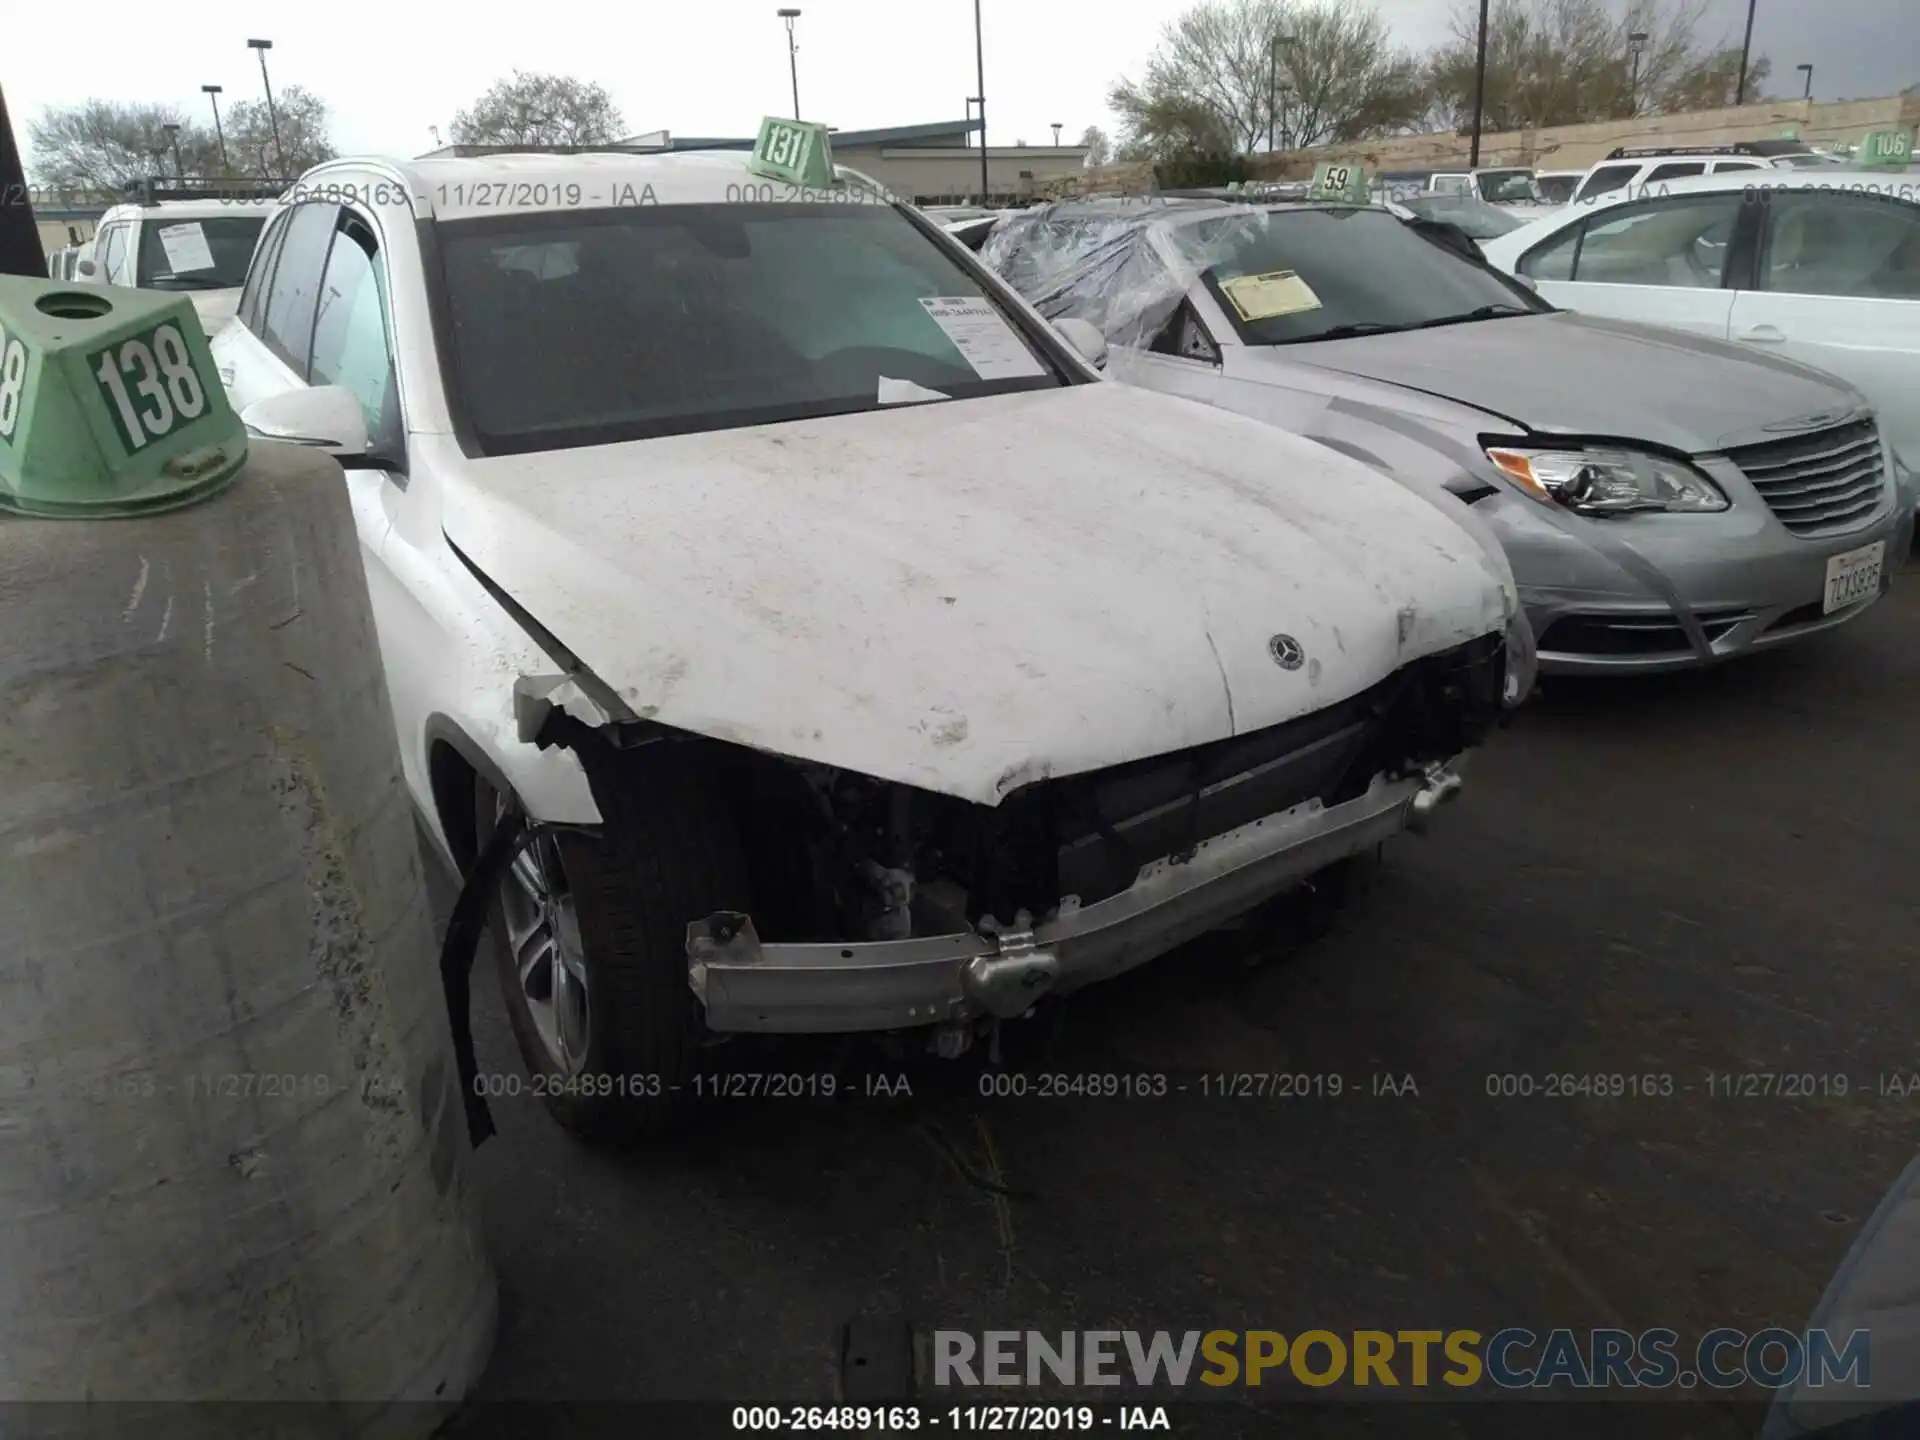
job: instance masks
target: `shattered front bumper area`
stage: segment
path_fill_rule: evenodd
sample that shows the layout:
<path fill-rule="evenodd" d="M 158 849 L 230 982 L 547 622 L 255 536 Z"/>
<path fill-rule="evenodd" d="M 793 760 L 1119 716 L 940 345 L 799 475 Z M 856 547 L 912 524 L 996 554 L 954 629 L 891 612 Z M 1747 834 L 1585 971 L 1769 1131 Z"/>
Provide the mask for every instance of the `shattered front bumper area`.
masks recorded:
<path fill-rule="evenodd" d="M 748 916 L 724 911 L 688 926 L 689 979 L 712 1029 L 723 1032 L 831 1033 L 920 1027 L 990 1017 L 1018 1017 L 1045 995 L 1062 995 L 1129 970 L 1235 918 L 1334 863 L 1369 850 L 1402 830 L 1421 827 L 1430 814 L 1456 794 L 1461 782 L 1454 768 L 1434 764 L 1415 777 L 1377 778 L 1362 795 L 1328 806 L 1314 799 L 1200 841 L 1190 856 L 1151 861 L 1127 889 L 1087 906 L 1068 901 L 1041 923 L 890 941 L 835 943 L 761 943 Z"/>

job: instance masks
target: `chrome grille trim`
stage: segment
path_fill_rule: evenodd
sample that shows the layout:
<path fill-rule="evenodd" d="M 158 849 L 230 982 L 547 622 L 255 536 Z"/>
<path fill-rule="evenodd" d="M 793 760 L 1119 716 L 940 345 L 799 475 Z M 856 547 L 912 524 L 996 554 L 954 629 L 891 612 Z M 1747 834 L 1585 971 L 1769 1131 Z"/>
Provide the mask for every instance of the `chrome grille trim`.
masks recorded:
<path fill-rule="evenodd" d="M 1729 450 L 1726 457 L 1738 467 L 1783 525 L 1794 534 L 1811 538 L 1841 533 L 1859 526 L 1879 510 L 1885 493 L 1884 449 L 1874 421 L 1866 418 L 1806 435 Z"/>

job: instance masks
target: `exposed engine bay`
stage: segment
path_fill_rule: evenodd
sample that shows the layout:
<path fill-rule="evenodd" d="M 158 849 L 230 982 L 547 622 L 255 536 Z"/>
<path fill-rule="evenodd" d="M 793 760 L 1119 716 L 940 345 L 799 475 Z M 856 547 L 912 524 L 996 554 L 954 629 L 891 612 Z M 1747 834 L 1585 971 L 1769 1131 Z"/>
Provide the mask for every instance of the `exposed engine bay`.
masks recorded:
<path fill-rule="evenodd" d="M 1187 856 L 1205 839 L 1316 798 L 1330 806 L 1363 793 L 1376 777 L 1410 775 L 1478 744 L 1501 717 L 1506 655 L 1498 637 L 1488 637 L 1411 664 L 1365 692 L 1293 721 L 1217 742 L 1103 770 L 1023 785 L 994 807 L 637 722 L 592 728 L 556 708 L 538 738 L 579 751 L 595 786 L 641 783 L 661 744 L 676 747 L 672 763 L 696 768 L 706 791 L 732 812 L 743 849 L 745 893 L 733 908 L 750 914 L 760 939 L 779 942 L 885 941 L 1018 927 L 1123 892 L 1149 861 Z M 647 764 L 630 763 L 644 749 Z"/>

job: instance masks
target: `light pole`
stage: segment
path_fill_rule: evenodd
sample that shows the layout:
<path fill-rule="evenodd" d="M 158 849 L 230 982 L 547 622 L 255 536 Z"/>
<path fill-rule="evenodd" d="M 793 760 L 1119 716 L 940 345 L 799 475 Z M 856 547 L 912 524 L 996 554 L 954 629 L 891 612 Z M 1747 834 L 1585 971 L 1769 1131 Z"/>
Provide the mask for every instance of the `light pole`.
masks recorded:
<path fill-rule="evenodd" d="M 1278 85 L 1278 56 L 1282 47 L 1291 47 L 1294 38 L 1289 35 L 1276 35 L 1270 44 L 1269 109 L 1269 153 L 1275 150 L 1276 137 Z M 1291 80 L 1291 66 L 1289 68 Z"/>
<path fill-rule="evenodd" d="M 977 92 L 976 101 L 979 108 L 980 142 L 981 204 L 987 206 L 989 191 L 987 126 L 984 93 L 984 53 L 981 14 L 981 0 L 974 0 L 976 31 Z"/>
<path fill-rule="evenodd" d="M 184 172 L 181 160 L 179 146 L 179 133 L 181 126 L 177 123 L 165 123 L 162 128 L 168 135 L 175 167 L 176 179 L 184 179 Z"/>
<path fill-rule="evenodd" d="M 1744 105 L 1746 94 L 1751 46 L 1757 0 L 1750 0 L 1741 55 L 1739 74 L 1736 93 L 1736 106 Z"/>
<path fill-rule="evenodd" d="M 229 165 L 218 107 L 218 95 L 223 93 L 223 86 L 210 84 L 201 86 L 202 91 L 209 95 L 214 117 L 221 166 L 223 174 L 229 172 Z"/>
<path fill-rule="evenodd" d="M 266 52 L 272 48 L 272 41 L 267 39 L 249 39 L 246 43 L 258 53 L 269 116 L 281 175 L 273 178 L 286 178 L 287 164 L 267 71 Z"/>
<path fill-rule="evenodd" d="M 1485 81 L 1487 60 L 1489 0 L 1481 0 L 1478 25 L 1475 91 L 1469 170 L 1479 168 L 1481 149 L 1481 132 L 1484 115 Z"/>
<path fill-rule="evenodd" d="M 802 15 L 798 8 L 779 8 L 776 13 L 785 22 L 789 44 L 790 71 L 794 117 L 797 122 L 800 118 L 800 111 L 797 84 L 797 46 L 795 38 L 795 21 Z"/>
<path fill-rule="evenodd" d="M 1810 101 L 1812 81 L 1814 66 L 1810 63 L 1796 65 L 1797 70 L 1804 72 L 1806 77 L 1803 95 L 1804 100 Z"/>
<path fill-rule="evenodd" d="M 1643 48 L 1649 37 L 1645 31 L 1633 31 L 1628 36 L 1631 64 L 1630 95 L 1630 109 L 1634 116 L 1638 116 L 1638 79 Z"/>
<path fill-rule="evenodd" d="M 1053 139 L 1054 147 L 1058 149 L 1060 142 L 1060 135 L 1063 129 L 1063 124 L 1055 122 L 1050 124 L 1053 134 Z"/>

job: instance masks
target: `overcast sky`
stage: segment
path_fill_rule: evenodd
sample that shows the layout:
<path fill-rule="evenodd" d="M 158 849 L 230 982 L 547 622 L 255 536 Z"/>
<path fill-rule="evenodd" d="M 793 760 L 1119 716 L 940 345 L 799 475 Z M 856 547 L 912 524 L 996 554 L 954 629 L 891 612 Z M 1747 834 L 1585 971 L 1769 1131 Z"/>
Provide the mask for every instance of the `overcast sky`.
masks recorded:
<path fill-rule="evenodd" d="M 632 132 L 664 128 L 683 135 L 748 135 L 763 114 L 790 110 L 786 41 L 775 0 L 704 0 L 690 5 L 611 0 L 465 10 L 392 0 L 203 0 L 180 6 L 93 0 L 80 8 L 12 0 L 0 40 L 0 81 L 21 145 L 28 148 L 27 122 L 45 108 L 94 97 L 173 102 L 205 118 L 204 83 L 222 84 L 224 104 L 260 96 L 260 73 L 248 37 L 271 38 L 271 81 L 311 87 L 332 106 L 334 140 L 341 151 L 413 155 L 432 146 L 431 126 L 447 127 L 455 111 L 513 68 L 571 74 L 607 85 Z M 957 119 L 975 88 L 974 8 L 965 0 L 799 0 L 799 78 L 802 115 L 847 129 Z M 1185 7 L 1181 0 L 982 0 L 990 141 L 1046 143 L 1056 121 L 1069 141 L 1091 122 L 1113 128 L 1104 97 L 1115 77 L 1138 74 L 1166 21 Z M 1812 62 L 1816 100 L 1886 95 L 1920 81 L 1920 27 L 1900 15 L 1908 0 L 1759 0 L 1754 47 L 1773 59 L 1775 94 L 1795 88 L 1795 64 Z M 1403 45 L 1424 49 L 1445 37 L 1455 0 L 1380 0 L 1379 7 Z M 1709 0 L 1703 37 L 1739 44 L 1747 0 Z"/>

